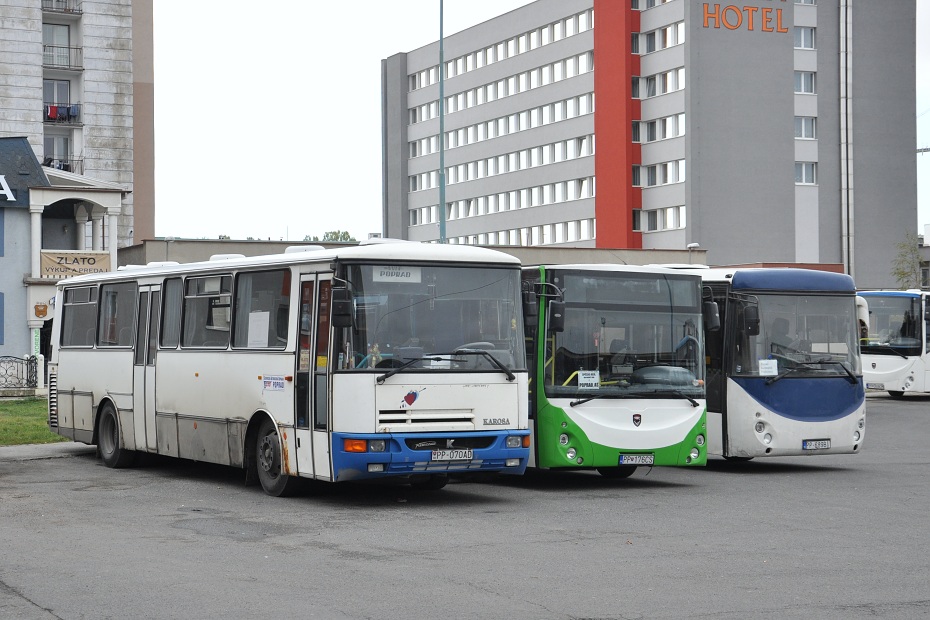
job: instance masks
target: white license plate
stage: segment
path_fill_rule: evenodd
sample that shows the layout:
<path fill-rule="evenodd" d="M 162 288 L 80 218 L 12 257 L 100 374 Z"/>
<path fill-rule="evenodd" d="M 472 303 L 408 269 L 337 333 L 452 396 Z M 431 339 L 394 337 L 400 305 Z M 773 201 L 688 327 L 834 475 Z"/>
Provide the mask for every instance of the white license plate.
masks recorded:
<path fill-rule="evenodd" d="M 433 450 L 431 454 L 431 461 L 448 461 L 471 460 L 473 457 L 473 449 L 444 449 L 442 450 Z"/>
<path fill-rule="evenodd" d="M 654 455 L 650 454 L 620 454 L 618 465 L 654 465 Z"/>
<path fill-rule="evenodd" d="M 867 389 L 871 389 L 884 390 L 885 388 L 884 384 L 882 383 L 867 383 L 866 386 Z"/>
<path fill-rule="evenodd" d="M 831 446 L 831 439 L 818 439 L 816 440 L 802 440 L 802 449 L 807 450 L 812 450 L 829 449 Z"/>

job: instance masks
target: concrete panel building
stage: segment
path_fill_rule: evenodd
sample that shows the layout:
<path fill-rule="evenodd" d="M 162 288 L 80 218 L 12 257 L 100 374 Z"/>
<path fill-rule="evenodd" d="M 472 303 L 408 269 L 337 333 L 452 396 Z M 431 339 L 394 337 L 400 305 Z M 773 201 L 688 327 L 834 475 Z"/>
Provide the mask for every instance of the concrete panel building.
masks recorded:
<path fill-rule="evenodd" d="M 711 264 L 790 263 L 840 263 L 863 288 L 895 286 L 890 272 L 896 244 L 916 228 L 915 7 L 911 0 L 868 2 L 848 0 L 748 0 L 730 3 L 691 2 L 686 0 L 541 0 L 443 39 L 442 116 L 440 112 L 439 41 L 382 61 L 384 192 L 384 235 L 406 239 L 458 243 L 519 246 L 550 245 L 608 248 L 681 249 L 698 244 Z M 443 172 L 445 203 L 440 209 Z"/>
<path fill-rule="evenodd" d="M 7 0 L 0 5 L 0 256 L 0 355 L 22 356 L 46 350 L 45 334 L 54 314 L 54 282 L 79 272 L 81 268 L 116 269 L 116 248 L 131 245 L 136 235 L 154 236 L 154 198 L 152 38 L 152 0 Z"/>

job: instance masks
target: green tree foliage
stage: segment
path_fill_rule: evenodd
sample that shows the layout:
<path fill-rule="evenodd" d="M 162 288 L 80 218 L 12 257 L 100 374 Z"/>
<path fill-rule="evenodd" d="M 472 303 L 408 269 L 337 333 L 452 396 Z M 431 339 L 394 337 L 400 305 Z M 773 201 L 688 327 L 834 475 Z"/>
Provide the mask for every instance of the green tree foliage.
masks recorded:
<path fill-rule="evenodd" d="M 891 273 L 895 278 L 899 286 L 904 289 L 919 288 L 921 280 L 920 256 L 918 236 L 913 232 L 907 232 L 904 239 L 896 245 L 897 253 L 892 263 L 892 269 Z"/>
<path fill-rule="evenodd" d="M 332 231 L 324 233 L 322 240 L 317 236 L 306 235 L 303 241 L 310 242 L 356 242 L 357 240 L 347 231 Z"/>

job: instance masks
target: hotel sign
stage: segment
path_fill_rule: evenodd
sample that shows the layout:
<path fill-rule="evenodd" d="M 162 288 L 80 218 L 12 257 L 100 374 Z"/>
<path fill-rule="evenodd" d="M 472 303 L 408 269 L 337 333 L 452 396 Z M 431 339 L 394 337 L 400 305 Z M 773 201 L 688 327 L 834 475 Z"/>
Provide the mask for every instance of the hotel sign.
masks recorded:
<path fill-rule="evenodd" d="M 110 256 L 108 252 L 97 252 L 54 250 L 43 250 L 41 254 L 40 269 L 40 277 L 61 279 L 81 275 L 93 273 L 102 273 L 110 271 Z"/>
<path fill-rule="evenodd" d="M 784 24 L 783 9 L 772 6 L 748 6 L 726 5 L 715 3 L 703 3 L 703 28 L 723 28 L 729 30 L 741 30 L 781 33 L 788 33 L 788 28 Z M 786 0 L 780 0 L 781 4 Z"/>

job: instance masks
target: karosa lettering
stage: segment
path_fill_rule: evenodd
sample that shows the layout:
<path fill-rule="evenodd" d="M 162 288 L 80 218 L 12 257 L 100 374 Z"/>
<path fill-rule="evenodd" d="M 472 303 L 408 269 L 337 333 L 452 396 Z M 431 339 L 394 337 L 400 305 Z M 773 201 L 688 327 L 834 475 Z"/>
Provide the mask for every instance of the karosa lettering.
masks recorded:
<path fill-rule="evenodd" d="M 768 7 L 727 5 L 703 3 L 703 28 L 717 28 L 723 27 L 729 30 L 736 30 L 744 27 L 750 31 L 758 29 L 764 32 L 788 33 L 788 28 L 783 25 L 783 10 L 779 8 Z"/>

